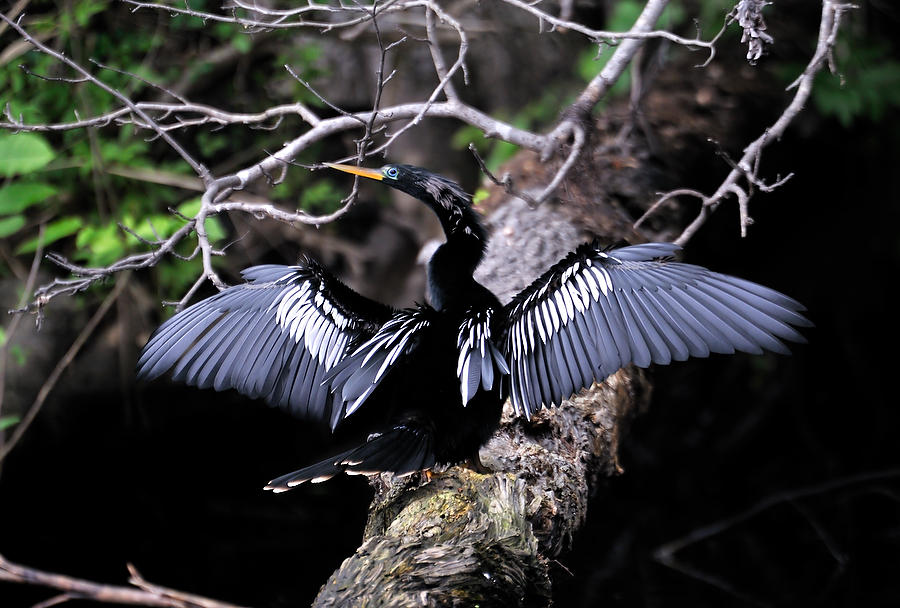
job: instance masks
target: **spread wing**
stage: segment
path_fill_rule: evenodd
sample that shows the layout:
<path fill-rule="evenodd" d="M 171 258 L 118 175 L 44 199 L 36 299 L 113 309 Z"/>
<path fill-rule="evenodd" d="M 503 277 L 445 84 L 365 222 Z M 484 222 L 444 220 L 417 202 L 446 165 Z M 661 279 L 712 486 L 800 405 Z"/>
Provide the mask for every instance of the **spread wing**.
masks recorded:
<path fill-rule="evenodd" d="M 334 394 L 335 406 L 332 412 L 331 426 L 336 426 L 340 419 L 354 413 L 374 391 L 392 368 L 399 358 L 412 352 L 418 345 L 432 323 L 436 311 L 429 306 L 421 306 L 415 309 L 406 309 L 398 311 L 371 337 L 338 363 L 325 379 Z"/>
<path fill-rule="evenodd" d="M 781 340 L 804 342 L 804 338 L 793 328 L 812 325 L 799 311 L 805 310 L 800 303 L 776 291 L 742 279 L 709 271 L 703 267 L 661 259 L 672 255 L 680 247 L 666 243 L 642 244 L 604 252 L 595 243 L 582 245 L 520 293 L 505 307 L 506 321 L 502 345 L 511 370 L 506 387 L 517 412 L 528 417 L 542 406 L 558 404 L 575 392 L 609 375 L 630 362 L 645 368 L 651 363 L 665 364 L 691 356 L 706 357 L 711 352 L 732 353 L 736 350 L 759 354 L 765 349 L 781 353 L 789 352 Z"/>
<path fill-rule="evenodd" d="M 328 419 L 331 415 L 331 393 L 323 383 L 328 372 L 359 344 L 372 336 L 391 317 L 392 309 L 355 293 L 315 262 L 308 260 L 297 266 L 265 265 L 248 268 L 241 273 L 247 282 L 231 287 L 180 312 L 165 322 L 152 336 L 143 350 L 138 363 L 138 377 L 150 380 L 171 370 L 173 379 L 201 388 L 234 389 L 252 398 L 262 398 L 274 405 L 284 407 L 301 416 Z"/>

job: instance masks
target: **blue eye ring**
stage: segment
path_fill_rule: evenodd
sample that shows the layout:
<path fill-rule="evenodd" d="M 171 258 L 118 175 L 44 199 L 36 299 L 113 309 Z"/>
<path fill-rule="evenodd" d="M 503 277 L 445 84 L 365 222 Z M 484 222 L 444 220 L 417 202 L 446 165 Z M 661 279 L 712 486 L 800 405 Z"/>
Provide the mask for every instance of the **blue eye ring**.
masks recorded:
<path fill-rule="evenodd" d="M 398 168 L 395 166 L 385 166 L 382 171 L 385 176 L 391 179 L 397 179 L 399 172 Z"/>

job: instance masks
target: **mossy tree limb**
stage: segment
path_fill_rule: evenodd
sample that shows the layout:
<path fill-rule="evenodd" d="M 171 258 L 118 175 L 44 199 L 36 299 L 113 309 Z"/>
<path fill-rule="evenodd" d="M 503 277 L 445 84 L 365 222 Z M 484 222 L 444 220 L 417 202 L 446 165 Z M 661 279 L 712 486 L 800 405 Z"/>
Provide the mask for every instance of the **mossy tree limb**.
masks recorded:
<path fill-rule="evenodd" d="M 313 606 L 542 606 L 548 603 L 551 587 L 547 561 L 569 548 L 586 515 L 589 495 L 596 479 L 618 471 L 616 451 L 624 423 L 645 400 L 649 388 L 642 373 L 629 367 L 553 410 L 543 410 L 529 423 L 505 413 L 501 429 L 482 451 L 482 460 L 495 472 L 486 476 L 458 466 L 434 475 L 429 482 L 418 476 L 399 480 L 380 477 L 362 544 L 353 556 L 349 557 L 324 585 Z"/>

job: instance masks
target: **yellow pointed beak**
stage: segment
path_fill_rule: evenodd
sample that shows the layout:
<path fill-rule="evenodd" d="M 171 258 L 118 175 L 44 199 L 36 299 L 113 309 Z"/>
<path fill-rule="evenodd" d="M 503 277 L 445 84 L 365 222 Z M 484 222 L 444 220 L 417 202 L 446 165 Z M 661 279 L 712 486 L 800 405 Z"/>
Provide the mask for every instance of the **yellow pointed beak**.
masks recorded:
<path fill-rule="evenodd" d="M 383 180 L 383 176 L 380 171 L 353 165 L 340 164 L 336 164 L 325 162 L 325 165 L 333 169 L 371 179 L 381 181 Z"/>

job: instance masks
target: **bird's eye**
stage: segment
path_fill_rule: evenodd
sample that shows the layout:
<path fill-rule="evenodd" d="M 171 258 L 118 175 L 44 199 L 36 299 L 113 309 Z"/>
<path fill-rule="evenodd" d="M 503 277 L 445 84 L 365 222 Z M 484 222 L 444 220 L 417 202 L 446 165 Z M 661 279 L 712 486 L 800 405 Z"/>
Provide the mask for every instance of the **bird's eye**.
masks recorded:
<path fill-rule="evenodd" d="M 391 179 L 395 179 L 399 176 L 399 171 L 397 167 L 393 166 L 388 166 L 383 169 L 383 174 L 387 177 Z"/>

